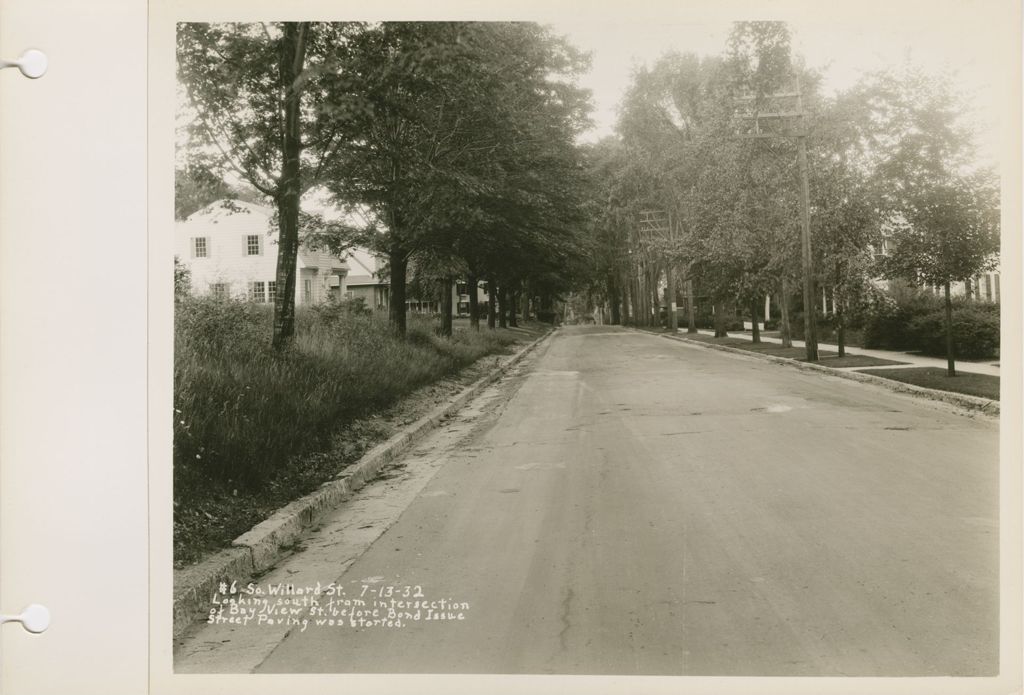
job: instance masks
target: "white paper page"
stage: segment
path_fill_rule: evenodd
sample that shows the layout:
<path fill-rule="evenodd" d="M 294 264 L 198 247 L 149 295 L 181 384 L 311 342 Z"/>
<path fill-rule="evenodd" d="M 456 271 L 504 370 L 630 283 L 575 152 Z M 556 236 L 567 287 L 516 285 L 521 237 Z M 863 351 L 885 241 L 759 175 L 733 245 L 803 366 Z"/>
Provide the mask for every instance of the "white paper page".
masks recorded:
<path fill-rule="evenodd" d="M 46 604 L 53 618 L 48 631 L 32 636 L 13 623 L 1 628 L 0 691 L 7 693 L 138 693 L 146 690 L 148 617 L 146 419 L 146 5 L 145 1 L 72 2 L 65 0 L 4 0 L 0 7 L 0 53 L 10 60 L 30 46 L 44 51 L 50 60 L 48 74 L 33 82 L 12 69 L 0 71 L 0 448 L 0 605 L 5 613 L 16 613 L 29 603 Z"/>

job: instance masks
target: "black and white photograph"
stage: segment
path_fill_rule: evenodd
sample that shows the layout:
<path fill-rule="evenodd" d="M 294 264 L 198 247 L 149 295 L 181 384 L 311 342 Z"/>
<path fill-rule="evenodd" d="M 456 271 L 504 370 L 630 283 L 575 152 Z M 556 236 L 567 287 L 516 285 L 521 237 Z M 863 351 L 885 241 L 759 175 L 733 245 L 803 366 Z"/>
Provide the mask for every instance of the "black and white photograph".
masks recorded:
<path fill-rule="evenodd" d="M 1020 359 L 1019 318 L 1002 307 L 1021 260 L 1005 254 L 1006 169 L 1020 154 L 1007 150 L 1003 52 L 987 49 L 998 14 L 947 7 L 919 20 L 679 11 L 532 19 L 511 8 L 499 19 L 317 17 L 175 19 L 173 71 L 163 74 L 173 150 L 173 241 L 151 269 L 173 315 L 173 395 L 152 417 L 173 411 L 172 491 L 149 514 L 174 521 L 157 573 L 173 574 L 173 591 L 151 607 L 173 617 L 172 672 L 182 674 L 415 674 L 419 675 L 963 678 L 961 693 L 1019 663 L 1019 618 L 1005 622 L 1008 557 L 999 544 L 1020 491 L 1001 486 L 1001 376 Z M 1019 396 L 1020 384 L 1002 380 L 1006 398 Z"/>

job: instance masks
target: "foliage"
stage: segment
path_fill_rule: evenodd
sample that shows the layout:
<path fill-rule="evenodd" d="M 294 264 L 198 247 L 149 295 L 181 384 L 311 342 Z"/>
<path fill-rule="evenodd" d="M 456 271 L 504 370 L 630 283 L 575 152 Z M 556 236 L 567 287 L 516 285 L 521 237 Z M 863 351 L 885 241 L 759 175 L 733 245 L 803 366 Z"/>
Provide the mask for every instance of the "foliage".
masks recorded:
<path fill-rule="evenodd" d="M 947 180 L 919 186 L 911 205 L 904 211 L 904 221 L 895 223 L 891 234 L 892 252 L 885 260 L 884 269 L 888 276 L 906 279 L 928 285 L 943 285 L 995 269 L 999 247 L 998 189 L 993 178 L 986 172 L 970 175 L 951 175 Z"/>
<path fill-rule="evenodd" d="M 211 203 L 221 199 L 239 197 L 239 193 L 227 184 L 208 166 L 193 163 L 175 171 L 175 219 L 182 220 Z"/>
<path fill-rule="evenodd" d="M 942 300 L 929 292 L 917 291 L 905 291 L 898 293 L 882 293 L 875 296 L 870 306 L 865 313 L 863 324 L 863 347 L 868 348 L 876 348 L 894 350 L 917 350 L 916 338 L 910 328 L 912 322 L 919 317 L 941 310 Z"/>
<path fill-rule="evenodd" d="M 952 316 L 952 327 L 954 339 L 954 353 L 961 358 L 974 359 L 998 356 L 1000 341 L 1000 323 L 998 313 L 989 311 L 967 304 L 953 307 Z M 930 355 L 944 355 L 946 351 L 946 318 L 944 310 L 931 312 L 913 319 L 908 328 L 916 349 Z"/>
<path fill-rule="evenodd" d="M 456 266 L 474 275 L 497 275 L 506 284 L 530 282 L 549 290 L 565 287 L 579 254 L 575 237 L 578 154 L 573 139 L 583 123 L 584 99 L 572 79 L 582 66 L 582 58 L 565 43 L 534 23 L 435 22 L 431 23 L 385 22 L 355 34 L 346 46 L 352 77 L 334 98 L 359 98 L 368 105 L 365 111 L 342 111 L 333 121 L 340 134 L 332 161 L 329 187 L 339 201 L 365 204 L 383 223 L 371 246 L 389 257 L 393 303 L 392 320 L 402 332 L 407 265 L 412 263 L 423 276 L 444 277 Z"/>
<path fill-rule="evenodd" d="M 946 332 L 944 300 L 928 291 L 904 291 L 879 294 L 866 311 L 863 323 L 864 347 L 906 351 L 919 351 L 932 355 L 944 355 L 946 351 Z M 992 357 L 998 354 L 1000 339 L 999 304 L 955 298 L 952 303 L 952 323 L 955 355 L 968 358 Z"/>
<path fill-rule="evenodd" d="M 174 295 L 176 300 L 183 297 L 187 297 L 191 292 L 191 271 L 188 266 L 182 263 L 176 255 L 174 258 Z"/>

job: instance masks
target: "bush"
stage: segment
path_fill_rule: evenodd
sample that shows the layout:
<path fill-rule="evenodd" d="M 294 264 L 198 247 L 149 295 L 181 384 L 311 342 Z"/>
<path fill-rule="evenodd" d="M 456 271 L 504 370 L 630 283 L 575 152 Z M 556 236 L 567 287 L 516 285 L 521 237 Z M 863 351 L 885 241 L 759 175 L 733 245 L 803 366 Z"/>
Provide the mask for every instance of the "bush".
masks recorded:
<path fill-rule="evenodd" d="M 200 484 L 251 489 L 267 483 L 291 458 L 325 449 L 334 433 L 349 422 L 384 407 L 418 387 L 467 365 L 486 354 L 502 351 L 515 337 L 502 332 L 458 330 L 451 340 L 435 336 L 430 321 L 411 316 L 407 341 L 396 337 L 384 317 L 351 312 L 338 305 L 298 310 L 294 343 L 281 354 L 270 348 L 272 313 L 271 306 L 207 298 L 186 298 L 177 304 L 175 319 L 174 465 L 175 498 Z"/>
<path fill-rule="evenodd" d="M 864 347 L 894 350 L 915 350 L 920 349 L 916 335 L 910 327 L 916 318 L 942 310 L 943 299 L 927 293 L 917 293 L 903 293 L 898 297 L 891 294 L 881 294 L 875 297 L 870 306 L 865 312 L 863 323 L 863 333 Z"/>
<path fill-rule="evenodd" d="M 952 313 L 952 327 L 955 356 L 969 359 L 993 357 L 998 355 L 1000 340 L 1000 324 L 998 315 L 986 310 L 969 306 L 957 306 Z M 911 323 L 910 328 L 916 348 L 927 354 L 942 356 L 946 355 L 946 334 L 945 311 L 943 310 L 917 317 Z"/>
<path fill-rule="evenodd" d="M 945 306 L 943 297 L 924 292 L 902 292 L 895 294 L 879 294 L 864 313 L 863 328 L 864 347 L 896 350 L 917 351 L 940 356 L 945 355 Z M 999 347 L 999 304 L 969 300 L 959 297 L 953 299 L 953 319 L 954 351 L 957 356 L 968 358 L 983 358 L 997 355 Z"/>

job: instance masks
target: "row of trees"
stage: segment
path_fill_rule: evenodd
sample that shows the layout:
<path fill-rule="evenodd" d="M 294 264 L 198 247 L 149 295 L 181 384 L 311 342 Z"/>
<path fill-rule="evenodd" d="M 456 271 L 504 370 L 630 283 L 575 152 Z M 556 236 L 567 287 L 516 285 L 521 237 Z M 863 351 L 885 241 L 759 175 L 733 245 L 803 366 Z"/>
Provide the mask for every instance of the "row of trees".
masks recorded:
<path fill-rule="evenodd" d="M 193 203 L 205 193 L 221 194 L 227 178 L 277 206 L 279 239 L 273 344 L 284 347 L 294 332 L 296 258 L 301 242 L 340 251 L 356 243 L 386 256 L 390 278 L 390 320 L 398 333 L 405 334 L 408 278 L 438 286 L 447 307 L 455 278 L 468 279 L 471 303 L 475 305 L 477 279 L 487 279 L 490 295 L 510 304 L 522 292 L 549 298 L 569 287 L 584 267 L 587 243 L 583 233 L 584 168 L 575 137 L 586 124 L 587 95 L 575 86 L 574 77 L 586 67 L 586 58 L 545 28 L 531 23 L 334 23 L 288 22 L 273 24 L 179 24 L 178 73 L 189 122 L 186 162 L 179 174 L 179 200 Z M 337 205 L 364 213 L 365 225 L 326 220 L 302 206 L 303 195 L 312 189 L 327 191 Z"/>
<path fill-rule="evenodd" d="M 749 307 L 756 328 L 759 304 L 769 292 L 781 298 L 783 340 L 789 345 L 788 298 L 805 273 L 800 251 L 801 195 L 799 136 L 805 136 L 813 269 L 811 280 L 834 296 L 841 353 L 845 310 L 862 300 L 871 279 L 882 275 L 945 288 L 948 314 L 950 285 L 991 268 L 999 248 L 998 182 L 993 173 L 975 166 L 971 135 L 962 125 L 962 107 L 947 82 L 912 71 L 870 75 L 850 90 L 828 99 L 820 91 L 820 76 L 792 59 L 787 25 L 777 22 L 737 22 L 722 58 L 673 53 L 637 73 L 622 105 L 617 136 L 600 141 L 590 152 L 593 191 L 589 221 L 596 243 L 591 291 L 611 305 L 612 320 L 656 320 L 656 292 L 662 271 L 679 270 L 693 309 L 692 287 L 715 304 L 716 334 L 724 334 L 727 302 Z M 662 210 L 671 221 L 671 233 L 653 241 L 636 239 L 637 222 L 643 210 Z M 874 257 L 884 246 L 889 252 L 880 265 Z M 949 374 L 953 374 L 952 342 L 949 338 Z M 771 120 L 754 118 L 758 113 L 774 115 Z"/>

